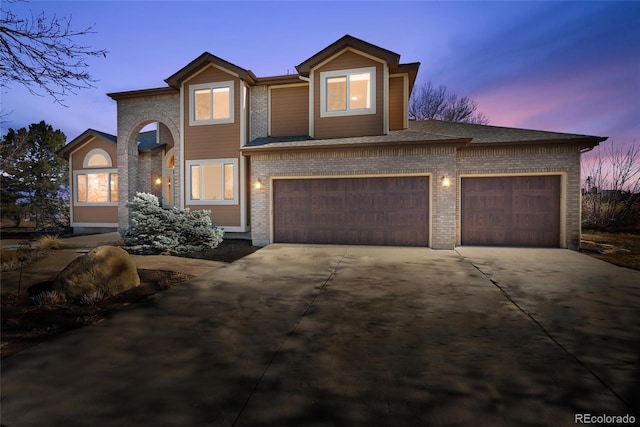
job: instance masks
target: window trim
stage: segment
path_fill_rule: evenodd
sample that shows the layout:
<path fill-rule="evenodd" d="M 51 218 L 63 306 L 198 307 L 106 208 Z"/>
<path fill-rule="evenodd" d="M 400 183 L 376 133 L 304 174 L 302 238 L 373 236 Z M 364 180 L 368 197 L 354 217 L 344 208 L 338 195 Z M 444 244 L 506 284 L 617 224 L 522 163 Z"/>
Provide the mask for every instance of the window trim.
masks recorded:
<path fill-rule="evenodd" d="M 377 82 L 376 75 L 376 66 L 342 70 L 337 70 L 320 72 L 320 117 L 337 117 L 361 115 L 369 115 L 376 114 L 376 86 Z M 347 76 L 347 81 L 349 76 L 355 74 L 362 74 L 369 73 L 371 83 L 369 88 L 370 108 L 351 110 L 349 109 L 348 94 L 347 95 L 347 109 L 338 111 L 327 111 L 327 79 L 337 77 Z"/>
<path fill-rule="evenodd" d="M 220 82 L 189 85 L 189 122 L 190 126 L 195 126 L 217 124 L 221 124 L 234 123 L 235 106 L 234 87 L 235 86 L 234 81 L 224 81 Z M 195 92 L 199 90 L 207 89 L 211 90 L 219 88 L 229 88 L 229 117 L 220 119 L 196 120 L 195 116 L 196 112 L 195 105 Z M 213 115 L 213 98 L 211 98 L 211 112 Z"/>
<path fill-rule="evenodd" d="M 239 184 L 238 158 L 224 158 L 222 159 L 212 159 L 190 160 L 186 161 L 186 204 L 189 205 L 239 205 Z M 192 166 L 215 165 L 222 165 L 222 178 L 221 182 L 222 188 L 221 194 L 224 194 L 224 168 L 225 164 L 232 164 L 234 169 L 233 174 L 233 189 L 234 195 L 233 199 L 224 199 L 220 200 L 206 199 L 192 199 L 192 193 L 191 189 L 192 181 L 191 171 Z"/>
<path fill-rule="evenodd" d="M 111 201 L 111 175 L 118 175 L 118 169 L 89 169 L 87 170 L 80 170 L 74 171 L 73 176 L 73 196 L 74 206 L 91 206 L 95 207 L 104 206 L 118 206 L 118 201 Z M 81 175 L 100 174 L 104 173 L 108 174 L 107 181 L 109 183 L 109 187 L 107 191 L 107 196 L 109 201 L 105 202 L 86 202 L 78 200 L 78 180 L 77 176 Z"/>
<path fill-rule="evenodd" d="M 87 152 L 88 153 L 84 156 L 83 163 L 83 168 L 91 169 L 100 168 L 111 168 L 113 165 L 112 159 L 109 153 L 105 150 L 101 148 L 94 148 Z M 107 165 L 91 166 L 89 165 L 89 161 L 92 156 L 98 154 L 99 154 L 106 158 L 107 162 Z"/>

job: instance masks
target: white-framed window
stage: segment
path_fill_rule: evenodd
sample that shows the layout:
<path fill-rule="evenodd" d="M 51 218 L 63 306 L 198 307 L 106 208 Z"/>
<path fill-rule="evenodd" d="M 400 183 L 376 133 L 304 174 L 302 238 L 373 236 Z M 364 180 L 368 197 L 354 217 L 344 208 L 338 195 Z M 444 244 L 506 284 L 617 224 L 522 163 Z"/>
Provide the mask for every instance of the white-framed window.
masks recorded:
<path fill-rule="evenodd" d="M 112 169 L 108 170 L 104 169 L 96 170 L 74 171 L 74 197 L 76 206 L 113 206 L 118 204 L 118 174 L 116 170 Z"/>
<path fill-rule="evenodd" d="M 113 166 L 111 157 L 104 149 L 98 148 L 94 148 L 89 151 L 85 156 L 83 160 L 83 168 L 109 167 Z"/>
<path fill-rule="evenodd" d="M 365 68 L 320 72 L 320 96 L 321 101 L 320 116 L 325 117 L 355 115 L 376 114 L 376 67 L 367 67 Z"/>
<path fill-rule="evenodd" d="M 186 162 L 188 190 L 187 199 L 187 204 L 203 204 L 207 205 L 224 204 L 238 204 L 238 159 L 233 158 L 229 159 L 190 160 Z"/>
<path fill-rule="evenodd" d="M 193 85 L 189 86 L 190 94 L 190 125 L 200 125 L 234 123 L 234 81 L 219 82 Z"/>

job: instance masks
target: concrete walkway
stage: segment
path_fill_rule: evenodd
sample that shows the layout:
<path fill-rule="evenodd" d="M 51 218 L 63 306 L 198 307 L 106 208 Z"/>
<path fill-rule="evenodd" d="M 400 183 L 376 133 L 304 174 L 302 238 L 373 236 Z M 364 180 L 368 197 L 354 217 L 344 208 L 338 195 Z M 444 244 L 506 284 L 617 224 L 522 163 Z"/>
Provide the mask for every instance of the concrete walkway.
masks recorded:
<path fill-rule="evenodd" d="M 123 311 L 94 326 L 77 330 L 2 361 L 2 424 L 8 427 L 52 425 L 79 426 L 355 425 L 504 426 L 573 426 L 575 413 L 623 415 L 638 410 L 638 345 L 640 338 L 637 317 L 629 314 L 640 305 L 640 272 L 625 270 L 570 251 L 492 250 L 471 247 L 448 252 L 414 248 L 271 245 L 249 256 L 149 299 L 147 305 Z M 593 338 L 597 345 L 610 332 L 616 338 L 604 354 L 590 345 L 579 346 L 580 339 Z M 583 292 L 590 297 L 572 298 Z"/>

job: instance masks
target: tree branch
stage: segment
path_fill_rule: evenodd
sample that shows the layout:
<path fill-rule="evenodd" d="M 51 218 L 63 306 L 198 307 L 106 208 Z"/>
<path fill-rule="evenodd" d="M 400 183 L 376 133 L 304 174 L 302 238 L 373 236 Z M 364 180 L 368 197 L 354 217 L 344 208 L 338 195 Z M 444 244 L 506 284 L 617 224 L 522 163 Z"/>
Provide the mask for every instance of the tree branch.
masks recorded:
<path fill-rule="evenodd" d="M 71 18 L 60 18 L 54 15 L 49 21 L 43 12 L 37 16 L 31 14 L 29 18 L 20 18 L 9 10 L 2 9 L 0 21 L 0 86 L 5 87 L 12 83 L 20 83 L 34 95 L 43 96 L 42 92 L 52 97 L 54 101 L 62 105 L 65 97 L 70 94 L 76 94 L 79 89 L 93 88 L 96 81 L 87 71 L 88 65 L 86 59 L 92 57 L 106 57 L 107 51 L 103 49 L 96 50 L 76 42 L 79 37 L 94 33 L 93 26 L 77 31 L 72 29 Z"/>

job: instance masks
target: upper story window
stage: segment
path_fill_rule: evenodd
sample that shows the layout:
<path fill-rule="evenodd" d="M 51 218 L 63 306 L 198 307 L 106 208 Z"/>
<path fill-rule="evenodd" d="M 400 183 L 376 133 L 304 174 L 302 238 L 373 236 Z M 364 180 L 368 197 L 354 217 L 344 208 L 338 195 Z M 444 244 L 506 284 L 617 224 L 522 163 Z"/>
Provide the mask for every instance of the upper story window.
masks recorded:
<path fill-rule="evenodd" d="M 325 117 L 355 115 L 376 114 L 376 67 L 368 67 L 356 69 L 320 72 L 320 91 L 321 101 L 320 116 Z"/>
<path fill-rule="evenodd" d="M 191 108 L 190 117 L 190 125 L 201 125 L 230 123 L 234 123 L 234 85 L 233 81 L 220 82 L 194 85 L 190 86 L 190 104 Z"/>

